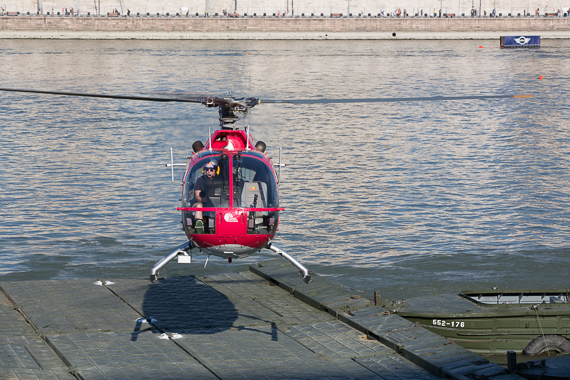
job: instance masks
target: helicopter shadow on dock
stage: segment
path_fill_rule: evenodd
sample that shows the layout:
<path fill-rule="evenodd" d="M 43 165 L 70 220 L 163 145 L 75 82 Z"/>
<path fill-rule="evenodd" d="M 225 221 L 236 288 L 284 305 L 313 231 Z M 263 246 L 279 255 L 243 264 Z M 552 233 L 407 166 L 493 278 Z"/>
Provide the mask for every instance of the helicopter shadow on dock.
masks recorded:
<path fill-rule="evenodd" d="M 248 313 L 239 313 L 236 305 L 227 296 L 193 276 L 185 276 L 160 279 L 155 284 L 149 284 L 144 296 L 142 307 L 144 317 L 136 321 L 131 337 L 131 341 L 136 341 L 139 334 L 149 332 L 161 334 L 166 334 L 164 338 L 176 339 L 177 334 L 184 335 L 206 335 L 215 334 L 232 329 L 238 331 L 248 330 L 271 336 L 271 341 L 278 341 L 276 323 L 272 321 L 266 321 Z M 271 326 L 270 330 L 256 328 L 264 325 Z"/>

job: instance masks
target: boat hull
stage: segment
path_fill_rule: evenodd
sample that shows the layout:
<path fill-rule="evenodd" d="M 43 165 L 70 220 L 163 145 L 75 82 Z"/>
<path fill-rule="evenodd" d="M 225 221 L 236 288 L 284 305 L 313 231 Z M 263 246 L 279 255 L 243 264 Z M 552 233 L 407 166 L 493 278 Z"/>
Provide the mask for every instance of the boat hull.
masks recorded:
<path fill-rule="evenodd" d="M 550 298 L 546 297 L 543 303 L 513 303 L 509 301 L 493 304 L 487 304 L 473 300 L 468 297 L 474 291 L 465 291 L 457 295 L 446 295 L 409 299 L 396 311 L 399 315 L 435 333 L 445 337 L 466 348 L 480 354 L 504 354 L 508 351 L 513 351 L 521 353 L 527 349 L 533 340 L 539 339 L 550 343 L 551 347 L 545 347 L 545 350 L 563 352 L 570 348 L 570 302 L 550 303 Z M 564 339 L 558 339 L 563 344 L 559 347 L 552 343 L 553 339 L 546 339 L 550 336 L 558 336 Z M 537 354 L 529 349 L 528 354 Z"/>

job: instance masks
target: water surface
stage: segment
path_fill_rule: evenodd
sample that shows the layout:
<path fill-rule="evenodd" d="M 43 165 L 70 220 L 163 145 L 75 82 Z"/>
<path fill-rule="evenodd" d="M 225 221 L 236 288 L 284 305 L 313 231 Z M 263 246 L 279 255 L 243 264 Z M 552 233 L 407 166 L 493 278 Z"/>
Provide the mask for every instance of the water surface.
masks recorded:
<path fill-rule="evenodd" d="M 471 288 L 568 288 L 570 143 L 568 94 L 570 70 L 570 41 L 545 40 L 541 49 L 478 49 L 480 45 L 497 46 L 499 41 L 66 41 L 0 40 L 1 87 L 130 94 L 176 91 L 221 95 L 229 93 L 273 99 L 320 98 L 404 97 L 534 93 L 534 99 L 513 99 L 363 104 L 284 106 L 261 104 L 245 119 L 255 137 L 265 141 L 273 158 L 281 146 L 287 167 L 281 173 L 281 204 L 284 208 L 276 244 L 315 271 L 345 286 L 367 292 L 377 289 L 391 297 L 410 297 L 421 294 L 452 293 Z M 172 146 L 177 162 L 184 162 L 195 140 L 207 140 L 208 128 L 217 126 L 217 111 L 197 105 L 156 103 L 0 93 L 0 280 L 147 277 L 154 262 L 185 240 L 177 210 L 182 172 L 176 173 L 176 183 L 170 183 L 169 152 Z M 244 269 L 246 264 L 274 257 L 268 253 L 230 264 L 213 257 L 204 270 L 205 257 L 196 257 L 192 266 L 169 264 L 160 275 L 212 273 Z"/>

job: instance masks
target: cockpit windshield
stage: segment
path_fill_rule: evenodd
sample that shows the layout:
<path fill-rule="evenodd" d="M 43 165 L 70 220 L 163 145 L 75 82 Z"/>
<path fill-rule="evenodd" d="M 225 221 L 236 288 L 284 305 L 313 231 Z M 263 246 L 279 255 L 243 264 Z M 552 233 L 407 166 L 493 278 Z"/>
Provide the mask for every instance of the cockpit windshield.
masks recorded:
<path fill-rule="evenodd" d="M 262 161 L 252 155 L 250 156 L 246 153 L 233 155 L 233 169 L 234 207 L 253 208 L 271 208 L 278 207 L 278 195 L 276 179 L 271 169 Z"/>
<path fill-rule="evenodd" d="M 205 157 L 195 164 L 186 179 L 185 199 L 188 206 L 193 207 L 229 207 L 229 161 L 226 156 L 224 160 L 220 155 L 213 154 Z"/>
<path fill-rule="evenodd" d="M 276 179 L 271 168 L 262 160 L 263 156 L 253 153 L 240 153 L 230 156 L 216 152 L 201 156 L 191 169 L 186 178 L 184 192 L 184 204 L 189 208 L 194 209 L 184 211 L 183 220 L 186 228 L 193 234 L 224 234 L 223 227 L 216 218 L 217 208 L 229 208 L 233 199 L 232 208 L 256 209 L 248 211 L 244 214 L 247 218 L 247 234 L 275 234 L 278 223 L 278 210 L 268 210 L 278 208 L 278 191 Z"/>

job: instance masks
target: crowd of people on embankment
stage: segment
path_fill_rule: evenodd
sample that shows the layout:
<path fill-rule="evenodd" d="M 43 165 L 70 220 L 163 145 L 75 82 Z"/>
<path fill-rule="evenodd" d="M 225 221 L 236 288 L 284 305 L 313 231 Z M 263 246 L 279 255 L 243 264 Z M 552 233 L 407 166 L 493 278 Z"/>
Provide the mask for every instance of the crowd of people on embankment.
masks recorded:
<path fill-rule="evenodd" d="M 546 5 L 542 13 L 539 6 L 531 11 L 525 8 L 520 13 L 497 14 L 495 7 L 490 11 L 483 9 L 472 8 L 469 15 L 462 13 L 460 16 L 453 13 L 442 13 L 442 9 L 438 10 L 434 8 L 432 12 L 423 9 L 415 10 L 415 14 L 410 15 L 406 9 L 397 8 L 393 11 L 386 11 L 383 9 L 377 14 L 366 13 L 362 11 L 356 14 L 343 15 L 342 13 L 318 14 L 313 13 L 305 15 L 304 13 L 300 15 L 288 10 L 283 12 L 279 11 L 275 13 L 259 15 L 255 13 L 249 17 L 274 17 L 280 18 L 297 17 L 357 17 L 361 18 L 372 17 L 386 17 L 397 18 L 420 17 L 424 18 L 469 17 L 475 18 L 482 17 L 488 17 L 492 18 L 497 17 L 566 17 L 570 16 L 570 8 L 566 9 L 558 9 L 553 12 L 548 13 L 548 8 Z M 239 17 L 241 16 L 237 13 L 224 9 L 219 13 L 208 12 L 191 14 L 188 8 L 181 8 L 179 12 L 174 15 L 168 13 L 161 15 L 158 13 L 134 14 L 128 9 L 124 12 L 114 9 L 105 16 L 121 16 L 127 17 L 136 16 L 170 16 L 223 17 Z M 52 9 L 47 11 L 45 15 L 54 16 L 69 16 L 74 17 L 97 16 L 104 16 L 103 14 L 82 13 L 77 9 L 71 8 L 64 8 L 60 11 Z M 0 6 L 0 16 L 20 16 L 20 12 L 7 10 Z M 44 16 L 44 7 L 40 7 L 35 14 L 27 11 L 25 15 L 31 16 L 35 15 Z M 241 17 L 248 17 L 248 14 L 243 14 Z"/>
<path fill-rule="evenodd" d="M 385 14 L 383 9 L 378 16 L 383 17 L 394 17 L 398 18 L 400 17 L 405 18 L 410 16 L 406 9 L 402 10 L 399 8 L 392 12 L 388 12 Z M 497 17 L 497 13 L 495 8 L 488 13 L 487 10 L 482 10 L 482 16 L 476 8 L 472 8 L 469 17 Z M 568 11 L 564 12 L 560 8 L 554 13 L 548 13 L 546 8 L 543 15 L 546 17 L 551 16 L 564 17 L 568 17 Z M 437 10 L 434 7 L 433 12 L 433 18 L 444 17 L 456 17 L 455 14 L 442 13 L 442 9 Z M 430 15 L 421 8 L 420 11 L 413 16 L 417 17 L 429 17 Z M 522 16 L 527 17 L 532 15 L 527 9 L 523 9 Z M 534 16 L 539 17 L 541 16 L 539 7 L 538 6 L 534 12 Z M 363 13 L 359 13 L 359 17 L 365 17 Z M 521 13 L 517 13 L 516 17 L 521 16 Z M 508 14 L 508 17 L 513 17 L 513 14 Z M 501 18 L 504 15 L 500 14 Z M 461 16 L 464 17 L 465 13 Z"/>

